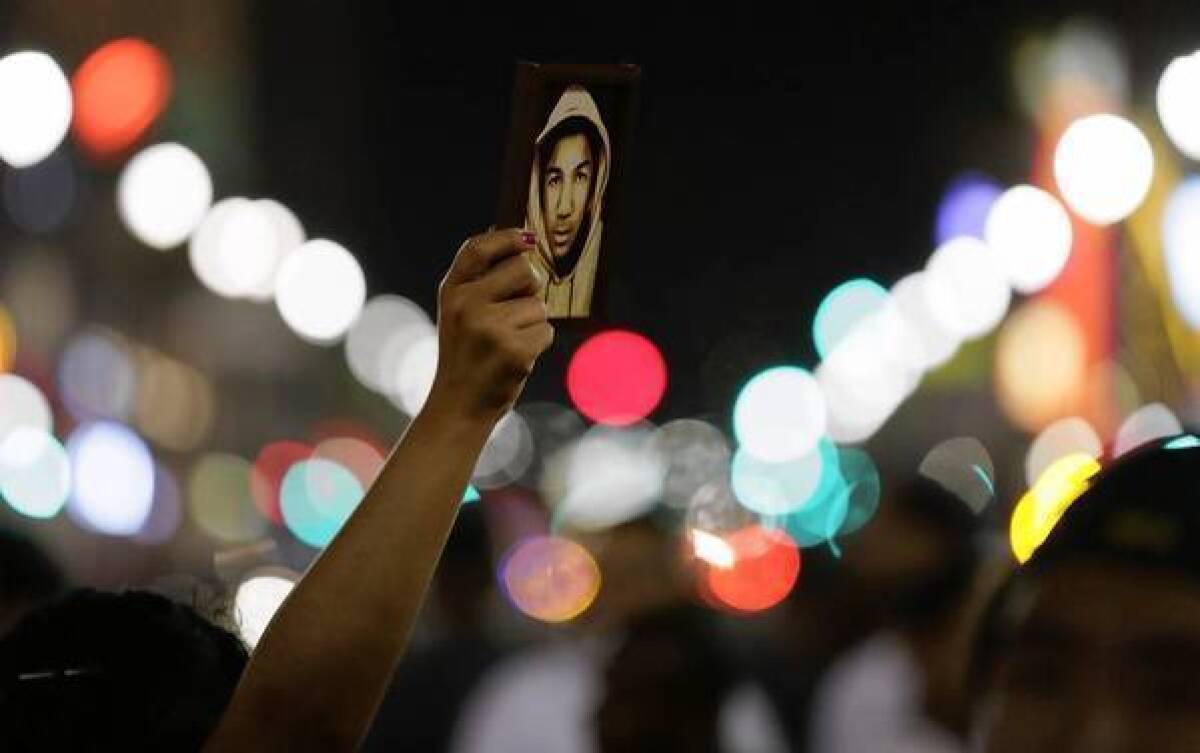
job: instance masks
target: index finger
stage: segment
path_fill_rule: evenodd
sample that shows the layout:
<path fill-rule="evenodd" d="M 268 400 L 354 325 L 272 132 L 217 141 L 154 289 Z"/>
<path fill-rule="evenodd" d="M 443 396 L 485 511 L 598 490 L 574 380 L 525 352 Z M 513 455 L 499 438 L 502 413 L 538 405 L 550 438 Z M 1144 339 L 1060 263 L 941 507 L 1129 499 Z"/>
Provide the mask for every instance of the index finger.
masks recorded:
<path fill-rule="evenodd" d="M 534 249 L 534 238 L 532 232 L 516 229 L 507 229 L 482 234 L 469 239 L 461 246 L 447 274 L 447 279 L 452 283 L 466 282 L 480 277 L 501 260 Z"/>

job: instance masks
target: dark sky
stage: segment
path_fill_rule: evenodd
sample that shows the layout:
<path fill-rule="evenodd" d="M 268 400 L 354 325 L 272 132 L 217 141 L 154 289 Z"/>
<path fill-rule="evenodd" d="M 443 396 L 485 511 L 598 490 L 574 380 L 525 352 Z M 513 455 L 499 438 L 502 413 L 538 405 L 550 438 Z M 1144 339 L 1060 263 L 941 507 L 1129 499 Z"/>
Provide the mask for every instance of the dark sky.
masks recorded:
<path fill-rule="evenodd" d="M 881 11 L 859 3 L 789 4 L 787 13 L 737 1 L 702 11 L 680 4 L 559 4 L 541 12 L 514 2 L 502 11 L 452 3 L 413 5 L 373 0 L 335 5 L 308 1 L 264 3 L 257 14 L 259 145 L 266 161 L 263 191 L 295 207 L 313 232 L 344 241 L 364 261 L 372 293 L 398 291 L 432 308 L 434 287 L 459 242 L 493 222 L 514 61 L 634 62 L 644 69 L 622 248 L 610 260 L 609 323 L 642 331 L 661 344 L 672 367 L 672 384 L 662 417 L 713 412 L 723 418 L 738 383 L 756 367 L 785 359 L 815 365 L 808 325 L 823 293 L 849 277 L 868 276 L 887 284 L 922 265 L 932 246 L 932 217 L 942 189 L 958 172 L 978 168 L 1010 184 L 1024 178 L 1034 134 L 1011 95 L 1010 54 L 1024 31 L 1050 28 L 1081 9 L 1115 26 L 1129 47 L 1134 96 L 1148 103 L 1157 74 L 1173 54 L 1200 46 L 1200 3 L 951 2 L 891 4 Z M 530 389 L 536 397 L 560 399 L 563 364 L 579 334 L 567 331 Z"/>

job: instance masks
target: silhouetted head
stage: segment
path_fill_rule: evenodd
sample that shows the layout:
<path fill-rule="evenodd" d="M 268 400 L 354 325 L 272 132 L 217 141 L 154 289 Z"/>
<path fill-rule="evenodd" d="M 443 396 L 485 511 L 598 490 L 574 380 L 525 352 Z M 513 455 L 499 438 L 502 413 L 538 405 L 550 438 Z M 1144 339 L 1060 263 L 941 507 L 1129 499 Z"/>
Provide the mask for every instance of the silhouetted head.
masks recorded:
<path fill-rule="evenodd" d="M 229 701 L 247 660 L 247 649 L 236 636 L 206 620 L 193 609 L 149 592 L 132 591 L 116 594 L 83 589 L 28 614 L 0 644 L 0 749 L 8 751 L 60 750 L 81 751 L 134 750 L 197 751 L 211 733 Z"/>
<path fill-rule="evenodd" d="M 986 614 L 976 644 L 972 676 L 978 708 L 976 730 L 979 749 L 988 752 L 1018 750 L 1028 753 L 1200 751 L 1200 440 L 1186 436 L 1157 442 L 1128 455 L 1094 477 L 1032 557 L 997 595 Z"/>

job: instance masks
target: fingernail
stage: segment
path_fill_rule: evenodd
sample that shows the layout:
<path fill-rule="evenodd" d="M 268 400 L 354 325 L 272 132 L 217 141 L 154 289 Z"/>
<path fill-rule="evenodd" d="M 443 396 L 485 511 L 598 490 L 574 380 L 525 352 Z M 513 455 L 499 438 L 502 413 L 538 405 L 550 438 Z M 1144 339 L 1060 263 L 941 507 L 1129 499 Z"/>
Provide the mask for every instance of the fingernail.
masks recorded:
<path fill-rule="evenodd" d="M 521 231 L 521 240 L 524 245 L 531 246 L 535 246 L 535 236 L 533 232 L 525 231 Z"/>

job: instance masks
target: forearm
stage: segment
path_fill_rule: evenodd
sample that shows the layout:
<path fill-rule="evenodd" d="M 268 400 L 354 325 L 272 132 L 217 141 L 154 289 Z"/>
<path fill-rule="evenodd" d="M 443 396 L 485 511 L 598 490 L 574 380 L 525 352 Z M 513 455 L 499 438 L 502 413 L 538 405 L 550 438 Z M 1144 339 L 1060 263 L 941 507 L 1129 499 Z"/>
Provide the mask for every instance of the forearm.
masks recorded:
<path fill-rule="evenodd" d="M 389 458 L 380 475 L 340 533 L 314 563 L 276 615 L 253 656 L 209 750 L 264 749 L 295 750 L 309 744 L 327 749 L 330 744 L 355 747 L 367 730 L 416 619 L 442 547 L 453 524 L 459 502 L 480 451 L 492 427 L 491 420 L 458 418 L 455 410 L 432 402 L 414 421 Z M 294 730 L 299 739 L 283 739 L 282 730 Z M 270 729 L 269 739 L 260 739 Z"/>

